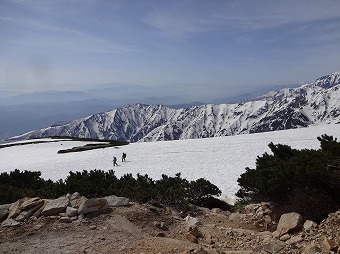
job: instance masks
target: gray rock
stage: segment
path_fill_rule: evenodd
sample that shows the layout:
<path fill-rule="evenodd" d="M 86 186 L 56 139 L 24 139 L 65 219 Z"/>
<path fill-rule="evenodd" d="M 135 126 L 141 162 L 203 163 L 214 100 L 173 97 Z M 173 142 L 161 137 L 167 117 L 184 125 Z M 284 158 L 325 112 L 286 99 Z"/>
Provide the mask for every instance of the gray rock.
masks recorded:
<path fill-rule="evenodd" d="M 260 206 L 260 204 L 249 204 L 244 207 L 246 213 L 250 213 L 254 214 L 256 211 Z"/>
<path fill-rule="evenodd" d="M 17 216 L 15 220 L 20 221 L 20 222 L 25 220 L 31 217 L 37 210 L 43 206 L 43 202 L 39 202 L 41 203 L 38 203 L 34 206 L 27 209 L 23 211 Z"/>
<path fill-rule="evenodd" d="M 82 202 L 79 207 L 78 212 L 80 214 L 84 214 L 96 211 L 104 210 L 108 208 L 108 203 L 106 199 L 102 198 L 94 198 L 92 199 L 88 199 Z"/>
<path fill-rule="evenodd" d="M 317 254 L 321 253 L 322 250 L 318 247 L 314 244 L 316 243 L 311 243 L 307 246 L 306 246 L 303 248 L 301 253 L 304 254 Z"/>
<path fill-rule="evenodd" d="M 277 253 L 281 251 L 285 246 L 285 243 L 281 241 L 277 240 L 274 240 L 268 243 L 263 246 L 263 250 L 264 250 L 269 253 Z"/>
<path fill-rule="evenodd" d="M 303 227 L 305 230 L 309 230 L 314 229 L 317 227 L 317 223 L 314 222 L 310 220 L 306 220 L 304 224 L 303 223 Z"/>
<path fill-rule="evenodd" d="M 78 215 L 78 209 L 71 207 L 67 207 L 66 209 L 66 213 L 69 217 L 73 217 Z"/>
<path fill-rule="evenodd" d="M 229 219 L 230 221 L 234 221 L 239 222 L 245 220 L 246 216 L 246 214 L 242 214 L 238 212 L 230 214 Z"/>
<path fill-rule="evenodd" d="M 13 219 L 6 219 L 8 220 L 3 221 L 1 225 L 3 226 L 1 227 L 11 227 L 20 226 L 21 224 L 21 222 L 19 222 Z"/>
<path fill-rule="evenodd" d="M 78 209 L 81 204 L 86 200 L 87 200 L 87 198 L 83 196 L 81 196 L 81 197 L 70 200 L 70 202 L 69 206 L 75 208 L 77 208 Z"/>
<path fill-rule="evenodd" d="M 66 196 L 70 201 L 75 200 L 81 198 L 81 195 L 77 192 L 76 192 L 72 194 L 67 194 Z"/>
<path fill-rule="evenodd" d="M 185 217 L 185 221 L 186 221 L 188 227 L 195 227 L 201 225 L 202 225 L 202 224 L 199 218 L 193 217 L 192 217 L 188 215 L 188 216 Z"/>
<path fill-rule="evenodd" d="M 68 223 L 72 222 L 72 219 L 71 218 L 67 216 L 68 217 L 63 217 L 59 218 L 59 222 L 64 223 Z"/>
<path fill-rule="evenodd" d="M 27 198 L 23 198 L 23 199 L 18 200 L 14 203 L 13 203 L 9 209 L 9 213 L 7 219 L 11 219 L 17 217 L 21 212 L 21 210 L 19 208 L 22 203 L 27 200 Z"/>
<path fill-rule="evenodd" d="M 103 198 L 106 199 L 108 203 L 109 208 L 110 207 L 125 206 L 129 204 L 129 199 L 124 197 L 118 197 L 114 195 L 110 195 L 112 196 L 107 196 Z"/>
<path fill-rule="evenodd" d="M 303 219 L 301 215 L 297 213 L 293 212 L 291 213 L 283 214 L 280 218 L 277 228 L 275 232 L 273 232 L 273 236 L 277 238 L 287 233 L 290 233 L 291 231 L 298 230 L 302 228 Z"/>
<path fill-rule="evenodd" d="M 34 197 L 36 198 L 29 198 L 22 203 L 19 207 L 20 210 L 25 210 L 35 206 L 39 204 L 43 203 L 43 199 L 42 201 L 39 197 Z"/>
<path fill-rule="evenodd" d="M 9 208 L 13 205 L 11 204 L 2 204 L 4 205 L 0 205 L 0 220 L 2 220 L 7 217 L 9 213 Z"/>
<path fill-rule="evenodd" d="M 49 201 L 42 211 L 42 215 L 46 216 L 55 215 L 65 210 L 69 203 L 69 199 L 66 197 L 60 197 L 60 198 L 53 200 Z"/>

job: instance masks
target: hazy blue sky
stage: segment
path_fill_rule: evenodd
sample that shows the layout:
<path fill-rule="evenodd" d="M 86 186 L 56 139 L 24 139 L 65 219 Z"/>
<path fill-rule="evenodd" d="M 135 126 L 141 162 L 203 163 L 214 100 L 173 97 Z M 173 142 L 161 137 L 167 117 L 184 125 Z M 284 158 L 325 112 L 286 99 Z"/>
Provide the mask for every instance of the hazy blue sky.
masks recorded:
<path fill-rule="evenodd" d="M 184 89 L 191 89 L 196 97 L 220 95 L 222 89 L 233 94 L 257 86 L 309 82 L 325 74 L 340 70 L 340 0 L 334 0 L 197 0 L 50 0 L 0 0 L 0 88 L 5 88 L 26 91 L 55 88 L 66 89 L 68 84 L 80 86 L 112 83 L 137 84 L 155 86 L 171 86 Z"/>

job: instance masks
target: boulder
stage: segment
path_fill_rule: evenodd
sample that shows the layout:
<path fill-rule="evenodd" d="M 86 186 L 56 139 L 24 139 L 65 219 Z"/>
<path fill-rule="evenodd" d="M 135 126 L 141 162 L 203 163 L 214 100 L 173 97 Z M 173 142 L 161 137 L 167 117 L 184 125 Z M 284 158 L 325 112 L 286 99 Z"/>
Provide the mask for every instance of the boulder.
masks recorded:
<path fill-rule="evenodd" d="M 258 204 L 249 204 L 244 207 L 245 211 L 245 213 L 250 214 L 250 213 L 253 214 L 257 211 L 256 210 L 261 206 Z"/>
<path fill-rule="evenodd" d="M 303 219 L 301 215 L 297 213 L 293 212 L 291 213 L 283 214 L 280 218 L 277 228 L 275 232 L 273 232 L 273 236 L 276 238 L 277 238 L 287 233 L 289 233 L 295 230 L 298 230 L 302 228 Z"/>
<path fill-rule="evenodd" d="M 8 219 L 4 221 L 3 221 L 1 225 L 3 226 L 1 227 L 13 227 L 20 226 L 21 224 L 21 222 L 19 222 L 13 219 Z"/>
<path fill-rule="evenodd" d="M 9 213 L 9 208 L 13 205 L 11 204 L 2 204 L 4 205 L 0 205 L 0 221 L 7 217 Z"/>
<path fill-rule="evenodd" d="M 75 200 L 81 198 L 81 196 L 78 192 L 74 192 L 76 193 L 70 194 L 68 193 L 66 196 L 70 201 Z"/>
<path fill-rule="evenodd" d="M 281 241 L 277 240 L 273 240 L 263 246 L 263 250 L 267 252 L 268 253 L 278 253 L 285 247 L 285 243 Z"/>
<path fill-rule="evenodd" d="M 78 209 L 81 204 L 86 200 L 87 200 L 87 198 L 83 196 L 79 196 L 81 197 L 70 200 L 70 202 L 69 206 L 74 208 Z"/>
<path fill-rule="evenodd" d="M 189 241 L 193 243 L 198 243 L 198 239 L 194 236 L 192 234 L 188 233 L 186 237 L 188 241 Z"/>
<path fill-rule="evenodd" d="M 43 206 L 43 202 L 40 202 L 38 203 L 34 206 L 27 209 L 23 211 L 17 216 L 15 220 L 20 222 L 25 220 L 31 217 L 37 210 Z"/>
<path fill-rule="evenodd" d="M 316 228 L 317 227 L 317 223 L 314 222 L 310 220 L 306 220 L 304 224 L 303 223 L 303 228 L 306 230 L 311 230 Z"/>
<path fill-rule="evenodd" d="M 27 200 L 27 198 L 23 198 L 23 199 L 18 200 L 10 206 L 9 211 L 9 213 L 7 219 L 11 219 L 17 217 L 21 212 L 21 210 L 19 208 L 23 202 Z"/>
<path fill-rule="evenodd" d="M 102 198 L 95 198 L 91 199 L 88 199 L 83 201 L 80 205 L 78 211 L 79 214 L 84 214 L 96 211 L 99 211 L 104 210 L 108 208 L 108 203 L 106 199 Z"/>
<path fill-rule="evenodd" d="M 322 240 L 322 244 L 328 252 L 333 251 L 335 251 L 338 247 L 337 243 L 332 239 L 330 239 L 326 237 L 325 237 L 323 241 Z"/>
<path fill-rule="evenodd" d="M 110 195 L 112 196 L 107 196 L 103 198 L 106 199 L 108 203 L 109 208 L 110 207 L 125 206 L 129 204 L 129 199 L 124 197 L 118 197 L 114 195 Z"/>
<path fill-rule="evenodd" d="M 188 231 L 189 231 L 189 235 L 190 234 L 197 238 L 201 236 L 201 234 L 196 226 L 194 227 L 190 227 Z"/>
<path fill-rule="evenodd" d="M 21 210 L 26 210 L 32 207 L 34 207 L 38 205 L 38 204 L 42 204 L 43 202 L 44 201 L 39 198 L 40 197 L 37 197 L 33 198 L 29 198 L 22 203 L 18 208 Z"/>
<path fill-rule="evenodd" d="M 78 215 L 78 209 L 71 207 L 67 207 L 66 209 L 66 213 L 68 217 L 73 217 Z"/>
<path fill-rule="evenodd" d="M 45 216 L 55 215 L 65 210 L 69 203 L 69 199 L 66 197 L 61 197 L 59 198 L 54 200 L 50 200 L 44 208 L 41 213 Z"/>
<path fill-rule="evenodd" d="M 194 217 L 192 217 L 188 215 L 188 216 L 185 217 L 185 221 L 187 222 L 187 226 L 190 227 L 194 227 L 198 226 L 202 224 L 200 220 L 198 218 Z"/>
<path fill-rule="evenodd" d="M 244 221 L 246 218 L 246 214 L 242 214 L 238 212 L 234 212 L 236 213 L 231 213 L 229 216 L 229 220 L 231 221 L 240 222 Z"/>

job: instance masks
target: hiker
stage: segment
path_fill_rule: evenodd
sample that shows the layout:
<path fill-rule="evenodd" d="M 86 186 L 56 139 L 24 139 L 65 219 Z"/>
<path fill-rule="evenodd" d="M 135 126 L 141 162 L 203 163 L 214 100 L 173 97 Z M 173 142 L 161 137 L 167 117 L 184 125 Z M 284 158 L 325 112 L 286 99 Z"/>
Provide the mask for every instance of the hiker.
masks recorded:
<path fill-rule="evenodd" d="M 123 152 L 122 157 L 122 162 L 125 162 L 126 160 L 126 153 Z"/>
<path fill-rule="evenodd" d="M 114 155 L 113 157 L 113 166 L 118 166 L 117 161 L 117 159 Z"/>

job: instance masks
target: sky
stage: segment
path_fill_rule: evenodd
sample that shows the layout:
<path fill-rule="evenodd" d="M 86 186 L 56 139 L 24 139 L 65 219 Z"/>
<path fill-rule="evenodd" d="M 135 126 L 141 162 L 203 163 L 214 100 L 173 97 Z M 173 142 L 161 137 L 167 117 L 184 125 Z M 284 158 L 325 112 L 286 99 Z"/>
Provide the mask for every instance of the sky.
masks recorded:
<path fill-rule="evenodd" d="M 231 95 L 247 92 L 251 88 L 273 85 L 294 84 L 313 81 L 318 77 L 340 70 L 340 0 L 288 0 L 284 1 L 270 0 L 142 0 L 0 0 L 0 89 L 13 90 L 26 92 L 52 89 L 69 90 L 105 84 L 133 84 L 174 89 L 179 92 L 190 91 L 197 99 L 218 96 L 222 91 Z"/>

